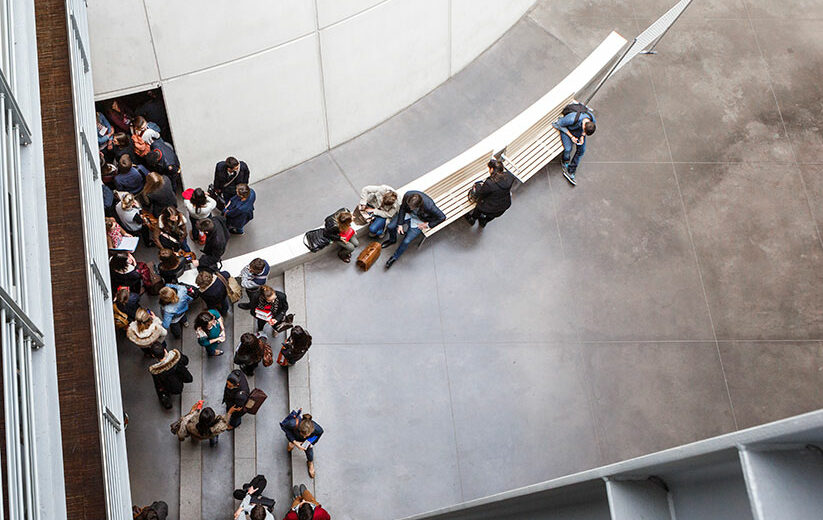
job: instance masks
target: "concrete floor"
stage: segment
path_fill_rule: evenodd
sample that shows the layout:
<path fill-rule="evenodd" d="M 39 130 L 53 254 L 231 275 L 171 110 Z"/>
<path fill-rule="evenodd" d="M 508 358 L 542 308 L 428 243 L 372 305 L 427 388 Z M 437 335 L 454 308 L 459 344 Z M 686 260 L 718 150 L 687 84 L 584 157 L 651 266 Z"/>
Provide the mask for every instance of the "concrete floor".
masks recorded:
<path fill-rule="evenodd" d="M 458 222 L 418 248 L 413 248 L 387 273 L 380 264 L 365 274 L 328 256 L 306 266 L 308 326 L 315 339 L 310 355 L 313 414 L 327 431 L 317 449 L 317 495 L 335 518 L 360 520 L 397 518 L 823 407 L 819 386 L 823 381 L 823 240 L 823 175 L 821 63 L 823 48 L 823 4 L 801 0 L 706 0 L 694 4 L 658 47 L 659 55 L 639 57 L 607 84 L 594 101 L 599 127 L 578 174 L 579 186 L 571 189 L 555 164 L 516 191 L 513 209 L 481 231 Z M 256 217 L 241 240 L 232 240 L 227 257 L 251 251 L 321 225 L 324 217 L 341 206 L 354 206 L 360 186 L 370 183 L 404 184 L 462 151 L 538 99 L 614 28 L 630 39 L 670 6 L 671 0 L 594 0 L 575 4 L 544 0 L 496 44 L 460 74 L 384 124 L 323 155 L 253 186 L 259 195 Z M 163 420 L 160 434 L 148 428 L 136 446 L 133 406 L 129 443 L 132 477 L 174 479 L 174 470 L 154 467 L 141 457 L 174 418 Z M 258 426 L 258 468 L 270 466 L 277 447 L 268 448 Z M 126 402 L 141 400 L 134 388 L 123 388 Z"/>

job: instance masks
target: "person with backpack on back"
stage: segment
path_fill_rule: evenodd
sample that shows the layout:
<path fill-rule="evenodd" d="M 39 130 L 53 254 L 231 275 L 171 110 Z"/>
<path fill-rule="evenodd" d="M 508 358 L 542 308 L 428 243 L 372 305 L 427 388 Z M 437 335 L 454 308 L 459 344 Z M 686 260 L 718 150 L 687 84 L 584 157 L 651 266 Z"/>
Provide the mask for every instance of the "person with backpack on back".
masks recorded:
<path fill-rule="evenodd" d="M 552 126 L 558 130 L 564 148 L 561 160 L 561 167 L 566 178 L 572 185 L 576 185 L 575 173 L 580 161 L 586 150 L 586 137 L 594 134 L 596 129 L 596 122 L 591 109 L 581 103 L 575 101 L 563 108 L 562 115 Z M 572 157 L 572 143 L 577 147 Z"/>

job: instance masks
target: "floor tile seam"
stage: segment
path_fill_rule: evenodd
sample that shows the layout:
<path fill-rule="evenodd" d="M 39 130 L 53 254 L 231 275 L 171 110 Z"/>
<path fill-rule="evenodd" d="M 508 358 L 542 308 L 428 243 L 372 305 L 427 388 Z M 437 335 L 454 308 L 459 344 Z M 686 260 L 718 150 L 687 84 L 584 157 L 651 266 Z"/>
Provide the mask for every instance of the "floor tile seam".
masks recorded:
<path fill-rule="evenodd" d="M 457 435 L 457 427 L 454 410 L 454 400 L 450 375 L 447 350 L 445 343 L 441 343 L 441 347 L 444 355 L 444 367 L 446 375 L 446 381 L 449 394 L 449 408 L 451 417 L 454 446 L 455 461 L 456 465 L 460 492 L 460 502 L 465 501 L 465 496 L 461 466 L 460 462 L 459 447 Z"/>
<path fill-rule="evenodd" d="M 564 243 L 562 235 L 562 230 L 560 225 L 557 204 L 557 199 L 549 172 L 549 168 L 547 166 L 547 181 L 549 185 L 549 194 L 552 206 L 552 210 L 556 227 L 561 250 L 561 257 L 566 261 L 566 257 Z"/>
<path fill-rule="evenodd" d="M 598 457 L 598 464 L 601 466 L 608 464 L 609 462 L 606 456 L 605 442 L 606 434 L 605 426 L 597 412 L 594 381 L 588 360 L 582 354 L 582 352 L 577 352 L 582 381 L 581 382 L 584 388 L 584 394 L 592 421 L 592 425 Z"/>
<path fill-rule="evenodd" d="M 335 166 L 339 172 L 347 182 L 352 189 L 354 191 L 355 195 L 359 197 L 360 192 L 356 188 L 351 180 L 336 159 L 329 149 L 328 154 L 331 161 Z"/>
<path fill-rule="evenodd" d="M 533 17 L 531 11 L 523 17 L 527 22 L 537 27 L 536 28 L 545 34 L 559 42 L 571 52 L 577 59 L 582 61 L 585 57 L 577 53 L 575 49 L 566 44 L 562 39 L 550 31 L 536 20 Z"/>
<path fill-rule="evenodd" d="M 682 213 L 688 236 L 702 292 L 712 334 L 718 356 L 720 356 L 720 351 L 716 329 L 706 288 L 699 256 L 697 252 L 682 191 L 676 166 L 674 163 L 672 148 L 668 136 L 653 75 L 648 73 L 649 82 L 651 86 L 662 128 L 664 138 L 670 159 L 672 160 L 672 170 L 681 206 Z M 720 366 L 728 401 L 729 408 L 735 430 L 739 430 L 738 421 L 734 409 L 729 386 L 727 375 L 721 359 L 720 360 Z"/>
<path fill-rule="evenodd" d="M 752 32 L 763 66 L 766 71 L 766 80 L 775 103 L 784 133 L 789 145 L 795 165 L 798 165 L 798 159 L 796 150 L 791 138 L 789 136 L 788 130 L 779 101 L 776 94 L 771 76 L 771 72 L 764 52 L 759 40 L 759 38 L 749 11 L 748 5 L 744 2 L 744 8 L 747 14 L 749 22 L 749 26 Z M 796 173 L 799 178 L 807 204 L 811 220 L 815 229 L 819 244 L 823 249 L 823 237 L 815 215 L 814 208 L 803 176 L 799 166 L 796 168 Z"/>

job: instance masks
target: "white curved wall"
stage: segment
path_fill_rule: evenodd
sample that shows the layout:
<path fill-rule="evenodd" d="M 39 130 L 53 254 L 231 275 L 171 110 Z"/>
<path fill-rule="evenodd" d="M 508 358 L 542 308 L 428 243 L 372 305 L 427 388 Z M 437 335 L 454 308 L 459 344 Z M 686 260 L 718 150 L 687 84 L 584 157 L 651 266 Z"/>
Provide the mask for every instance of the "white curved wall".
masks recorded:
<path fill-rule="evenodd" d="M 536 0 L 245 0 L 241 3 L 213 0 L 88 0 L 95 92 L 98 100 L 162 85 L 176 147 L 189 185 L 205 185 L 210 181 L 214 163 L 232 154 L 248 162 L 255 181 L 302 162 L 363 132 L 405 108 L 467 65 L 515 23 Z"/>

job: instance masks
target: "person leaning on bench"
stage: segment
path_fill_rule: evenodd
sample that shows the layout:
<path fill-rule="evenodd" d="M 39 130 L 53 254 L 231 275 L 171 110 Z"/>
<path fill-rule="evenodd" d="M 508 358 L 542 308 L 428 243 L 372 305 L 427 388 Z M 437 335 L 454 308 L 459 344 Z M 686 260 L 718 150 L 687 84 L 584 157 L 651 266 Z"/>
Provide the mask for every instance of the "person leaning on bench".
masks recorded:
<path fill-rule="evenodd" d="M 405 235 L 403 240 L 394 253 L 385 264 L 386 269 L 390 268 L 393 264 L 405 251 L 413 240 L 427 230 L 435 227 L 447 219 L 445 214 L 439 209 L 431 198 L 423 192 L 411 190 L 404 195 L 398 212 L 388 225 L 386 229 L 390 237 L 381 244 L 383 248 L 394 244 L 397 240 L 397 233 Z"/>
<path fill-rule="evenodd" d="M 596 131 L 596 122 L 591 110 L 584 104 L 575 101 L 562 109 L 562 115 L 552 126 L 558 130 L 564 148 L 561 161 L 561 167 L 566 178 L 572 185 L 576 185 L 575 173 L 580 161 L 586 150 L 586 136 L 591 136 Z M 576 145 L 575 156 L 571 156 L 572 144 Z"/>

